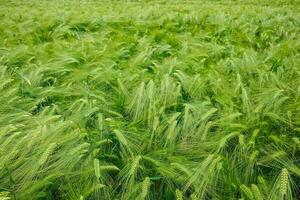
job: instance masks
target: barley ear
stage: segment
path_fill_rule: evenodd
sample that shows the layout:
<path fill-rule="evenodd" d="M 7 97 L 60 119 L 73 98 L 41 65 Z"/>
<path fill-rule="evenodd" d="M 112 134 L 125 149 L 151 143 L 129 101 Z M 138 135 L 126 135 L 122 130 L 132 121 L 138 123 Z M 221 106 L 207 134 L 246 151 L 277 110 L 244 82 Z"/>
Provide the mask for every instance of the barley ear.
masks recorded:
<path fill-rule="evenodd" d="M 136 172 L 137 168 L 138 168 L 141 157 L 139 154 L 138 157 L 137 155 L 133 162 L 132 166 L 129 172 L 130 176 L 134 175 Z"/>
<path fill-rule="evenodd" d="M 0 192 L 0 200 L 10 200 L 11 198 L 9 196 L 9 192 Z"/>
<path fill-rule="evenodd" d="M 176 190 L 175 192 L 176 196 L 176 200 L 183 200 L 183 195 L 181 191 L 177 189 Z"/>
<path fill-rule="evenodd" d="M 99 160 L 98 159 L 94 159 L 94 167 L 95 175 L 97 178 L 98 180 L 100 177 L 100 167 Z"/>
<path fill-rule="evenodd" d="M 254 196 L 250 188 L 243 184 L 240 186 L 240 188 L 243 194 L 247 197 L 249 198 L 247 199 L 254 200 Z"/>
<path fill-rule="evenodd" d="M 261 193 L 257 186 L 254 184 L 252 184 L 251 187 L 251 189 L 255 198 L 255 200 L 263 200 Z"/>
<path fill-rule="evenodd" d="M 143 182 L 142 184 L 142 188 L 141 199 L 145 199 L 147 196 L 149 191 L 150 183 L 151 185 L 149 177 L 146 177 Z"/>
<path fill-rule="evenodd" d="M 258 178 L 257 178 L 260 188 L 262 188 L 262 189 L 265 195 L 266 193 L 267 195 L 268 189 L 268 188 L 267 184 L 265 180 L 262 176 L 258 176 Z"/>
<path fill-rule="evenodd" d="M 52 154 L 55 149 L 57 145 L 56 143 L 51 143 L 44 153 L 42 155 L 39 161 L 39 165 L 41 166 L 42 165 L 48 160 L 50 155 Z"/>
<path fill-rule="evenodd" d="M 285 196 L 287 194 L 288 184 L 288 170 L 285 168 L 283 168 L 281 172 L 280 179 L 280 192 L 282 196 Z"/>
<path fill-rule="evenodd" d="M 190 197 L 191 200 L 198 200 L 197 196 L 195 195 L 197 194 L 192 194 Z"/>

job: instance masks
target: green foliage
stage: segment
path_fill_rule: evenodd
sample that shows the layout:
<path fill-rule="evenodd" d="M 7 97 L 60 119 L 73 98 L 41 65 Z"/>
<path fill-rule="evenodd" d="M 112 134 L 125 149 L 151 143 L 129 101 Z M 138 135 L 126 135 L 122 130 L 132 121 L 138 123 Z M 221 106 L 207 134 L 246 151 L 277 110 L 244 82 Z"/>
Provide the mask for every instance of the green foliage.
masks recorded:
<path fill-rule="evenodd" d="M 300 13 L 300 3 L 296 0 L 280 1 L 242 0 L 178 1 L 97 1 L 93 0 L 77 1 L 40 1 L 2 0 L 0 8 L 0 200 L 17 199 L 39 200 L 43 199 L 98 200 L 120 199 L 129 200 L 183 199 L 201 200 L 212 199 L 287 200 L 300 198 Z"/>

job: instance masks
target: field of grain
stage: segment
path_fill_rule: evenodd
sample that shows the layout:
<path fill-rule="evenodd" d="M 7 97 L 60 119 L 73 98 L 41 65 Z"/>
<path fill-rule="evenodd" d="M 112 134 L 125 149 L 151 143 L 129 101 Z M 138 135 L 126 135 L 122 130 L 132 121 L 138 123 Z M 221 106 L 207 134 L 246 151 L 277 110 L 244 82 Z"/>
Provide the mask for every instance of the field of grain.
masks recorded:
<path fill-rule="evenodd" d="M 1 0 L 0 5 L 0 200 L 186 200 L 285 200 L 300 199 L 300 0 L 262 0 L 152 1 L 43 0 Z"/>

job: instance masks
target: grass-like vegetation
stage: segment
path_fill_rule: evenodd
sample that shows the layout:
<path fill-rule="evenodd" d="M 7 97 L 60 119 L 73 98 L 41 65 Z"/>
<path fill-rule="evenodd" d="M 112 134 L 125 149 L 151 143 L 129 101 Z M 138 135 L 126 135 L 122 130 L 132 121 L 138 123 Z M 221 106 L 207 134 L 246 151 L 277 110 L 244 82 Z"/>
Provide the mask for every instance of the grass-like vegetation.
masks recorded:
<path fill-rule="evenodd" d="M 40 1 L 2 0 L 0 6 L 0 199 L 29 200 L 46 199 L 97 200 L 174 200 L 219 200 L 232 199 L 255 200 L 287 200 L 300 199 L 300 2 L 295 0 L 199 1 Z"/>

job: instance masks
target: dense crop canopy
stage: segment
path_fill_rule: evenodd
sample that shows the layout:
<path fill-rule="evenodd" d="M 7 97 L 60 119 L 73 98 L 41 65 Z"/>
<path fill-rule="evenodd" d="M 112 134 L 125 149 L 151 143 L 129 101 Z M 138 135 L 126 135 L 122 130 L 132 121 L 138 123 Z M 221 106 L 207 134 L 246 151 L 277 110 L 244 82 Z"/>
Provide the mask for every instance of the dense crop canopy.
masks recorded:
<path fill-rule="evenodd" d="M 300 2 L 296 0 L 193 1 L 40 1 L 3 0 L 0 4 L 0 200 L 11 199 L 36 199 L 105 200 L 115 199 L 124 200 L 145 199 L 154 200 L 215 199 L 283 200 L 300 199 Z"/>

